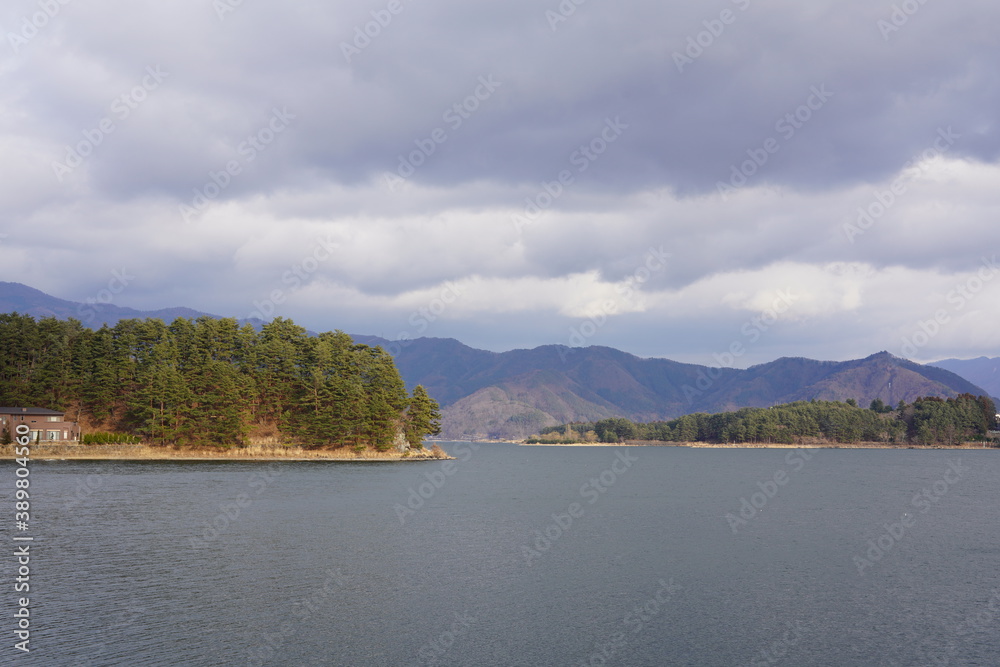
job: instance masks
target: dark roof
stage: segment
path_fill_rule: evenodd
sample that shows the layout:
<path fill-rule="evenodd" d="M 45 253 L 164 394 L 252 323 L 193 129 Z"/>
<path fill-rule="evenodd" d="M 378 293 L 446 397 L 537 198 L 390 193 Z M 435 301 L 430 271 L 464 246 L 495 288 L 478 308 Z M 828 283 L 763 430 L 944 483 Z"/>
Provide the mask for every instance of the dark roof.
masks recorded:
<path fill-rule="evenodd" d="M 0 414 L 17 414 L 40 415 L 64 415 L 66 412 L 39 408 L 11 407 L 0 407 Z"/>

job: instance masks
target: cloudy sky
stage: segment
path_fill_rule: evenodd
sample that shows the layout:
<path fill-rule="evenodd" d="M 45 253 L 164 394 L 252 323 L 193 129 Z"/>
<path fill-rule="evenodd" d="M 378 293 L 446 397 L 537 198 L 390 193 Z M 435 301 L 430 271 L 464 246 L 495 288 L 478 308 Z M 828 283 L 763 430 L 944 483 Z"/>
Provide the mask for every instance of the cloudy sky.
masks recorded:
<path fill-rule="evenodd" d="M 285 316 L 313 330 L 336 329 L 391 338 L 437 336 L 496 351 L 551 343 L 612 346 L 641 355 L 741 367 L 787 355 L 850 360 L 882 350 L 921 361 L 1000 354 L 1000 230 L 1000 69 L 1000 4 L 983 0 L 886 0 L 546 1 L 372 0 L 333 3 L 244 0 L 10 0 L 0 11 L 0 152 L 0 277 L 78 301 L 113 293 L 114 304 L 149 309 L 183 305 L 226 316 Z"/>

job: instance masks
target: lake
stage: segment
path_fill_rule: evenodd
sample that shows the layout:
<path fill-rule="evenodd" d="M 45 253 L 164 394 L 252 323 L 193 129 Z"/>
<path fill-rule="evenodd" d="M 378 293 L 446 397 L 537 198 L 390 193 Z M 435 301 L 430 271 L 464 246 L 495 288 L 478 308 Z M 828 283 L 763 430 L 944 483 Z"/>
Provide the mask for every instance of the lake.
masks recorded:
<path fill-rule="evenodd" d="M 442 443 L 458 460 L 388 463 L 31 462 L 31 653 L 14 650 L 17 561 L 10 545 L 4 555 L 0 664 L 49 665 L 880 665 L 997 665 L 1000 658 L 1000 455 L 995 451 L 693 449 L 669 447 L 521 447 L 503 444 Z M 1 538 L 13 546 L 14 464 L 3 461 L 0 488 L 8 513 Z"/>

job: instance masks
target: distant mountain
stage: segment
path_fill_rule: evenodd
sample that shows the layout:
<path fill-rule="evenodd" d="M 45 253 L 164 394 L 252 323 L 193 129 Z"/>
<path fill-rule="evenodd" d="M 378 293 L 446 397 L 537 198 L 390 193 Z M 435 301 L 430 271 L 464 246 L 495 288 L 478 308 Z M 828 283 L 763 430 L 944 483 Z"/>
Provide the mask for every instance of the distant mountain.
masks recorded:
<path fill-rule="evenodd" d="M 411 341 L 396 355 L 396 363 L 408 385 L 423 384 L 442 405 L 446 438 L 519 438 L 547 425 L 622 416 L 638 421 L 664 420 L 695 412 L 714 412 L 745 407 L 762 407 L 799 400 L 854 400 L 864 407 L 877 397 L 892 405 L 922 396 L 953 397 L 961 393 L 986 394 L 985 390 L 946 370 L 917 364 L 882 352 L 857 361 L 828 362 L 799 358 L 784 358 L 742 370 L 685 364 L 665 359 L 643 359 L 615 349 L 603 347 L 574 348 L 549 346 L 499 353 L 476 350 L 451 339 L 424 338 Z M 388 346 L 392 342 L 372 336 L 354 336 L 359 343 Z"/>
<path fill-rule="evenodd" d="M 60 299 L 23 284 L 11 282 L 0 282 L 0 312 L 16 312 L 33 316 L 37 319 L 45 317 L 52 317 L 59 319 L 75 318 L 88 327 L 98 328 L 104 324 L 112 326 L 121 319 L 142 318 L 159 318 L 168 324 L 178 317 L 194 319 L 203 316 L 214 317 L 218 316 L 184 307 L 177 307 L 146 311 L 123 307 L 101 301 L 100 296 L 93 298 L 93 303 L 82 303 Z M 240 323 L 252 323 L 258 328 L 263 322 L 257 319 L 240 320 Z"/>
<path fill-rule="evenodd" d="M 908 402 L 922 396 L 952 397 L 960 393 L 987 394 L 984 390 L 952 372 L 915 363 L 881 351 L 864 359 L 841 362 L 825 362 L 799 358 L 783 358 L 741 371 L 731 385 L 721 387 L 718 393 L 706 396 L 705 411 L 729 410 L 744 406 L 764 406 L 802 400 L 843 400 L 854 398 L 863 408 L 876 398 L 882 399 L 886 404 L 895 405 L 901 400 Z"/>
<path fill-rule="evenodd" d="M 572 348 L 556 345 L 498 353 L 471 348 L 453 339 L 422 338 L 402 343 L 365 335 L 351 335 L 358 344 L 382 345 L 395 355 L 396 364 L 409 389 L 421 383 L 442 406 L 445 438 L 519 438 L 536 432 L 543 426 L 621 416 L 637 421 L 664 420 L 695 412 L 714 412 L 745 407 L 762 407 L 799 400 L 845 400 L 851 397 L 864 407 L 877 397 L 892 405 L 924 396 L 952 397 L 962 393 L 1000 395 L 1000 389 L 986 390 L 954 373 L 943 361 L 934 366 L 921 365 L 883 352 L 856 361 L 834 362 L 795 358 L 783 358 L 746 369 L 715 368 L 661 359 L 645 359 L 608 347 Z M 36 317 L 77 318 L 88 326 L 112 325 L 120 319 L 156 317 L 168 322 L 178 317 L 216 316 L 184 307 L 145 311 L 105 304 L 81 304 L 60 299 L 18 283 L 0 283 L 0 311 L 25 313 Z M 261 320 L 240 320 L 260 327 Z M 989 363 L 980 364 L 984 379 Z"/>
<path fill-rule="evenodd" d="M 955 359 L 948 359 L 928 364 L 932 366 L 945 369 L 952 372 L 989 391 L 991 396 L 1000 397 L 1000 358 L 991 358 L 983 356 L 978 358 L 965 360 Z"/>

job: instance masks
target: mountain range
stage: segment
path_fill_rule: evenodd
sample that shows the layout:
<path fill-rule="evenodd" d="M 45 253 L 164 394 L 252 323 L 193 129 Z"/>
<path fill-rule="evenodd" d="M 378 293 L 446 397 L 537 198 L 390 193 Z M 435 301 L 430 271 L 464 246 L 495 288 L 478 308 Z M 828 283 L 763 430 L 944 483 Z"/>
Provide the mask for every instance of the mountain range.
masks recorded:
<path fill-rule="evenodd" d="M 934 362 L 929 365 L 948 370 L 963 377 L 988 391 L 991 396 L 1000 396 L 1000 358 L 991 358 L 983 356 L 978 358 L 966 360 L 950 359 Z"/>
<path fill-rule="evenodd" d="M 948 360 L 925 366 L 882 352 L 858 360 L 839 362 L 794 358 L 782 358 L 745 369 L 711 367 L 655 358 L 641 358 L 613 348 L 596 346 L 581 348 L 551 345 L 499 353 L 471 348 L 454 339 L 422 338 L 398 343 L 373 336 L 351 335 L 358 344 L 381 345 L 395 354 L 395 361 L 409 389 L 421 383 L 442 406 L 444 437 L 452 439 L 514 439 L 535 433 L 543 426 L 621 416 L 636 421 L 664 420 L 695 412 L 714 412 L 747 407 L 761 407 L 800 400 L 855 400 L 864 407 L 877 398 L 890 405 L 924 396 L 952 397 L 962 393 L 1000 395 L 1000 359 Z M 19 283 L 0 282 L 0 312 L 18 312 L 38 317 L 75 318 L 92 327 L 115 323 L 120 319 L 154 317 L 169 322 L 178 317 L 216 316 L 186 308 L 142 311 L 101 302 L 83 304 L 59 299 Z M 260 327 L 261 320 L 240 320 Z"/>
<path fill-rule="evenodd" d="M 668 420 L 688 413 L 733 410 L 742 407 L 761 407 L 801 400 L 854 400 L 865 407 L 877 398 L 890 405 L 924 396 L 953 397 L 961 393 L 988 394 L 985 390 L 946 369 L 916 363 L 882 352 L 858 360 L 839 362 L 794 358 L 782 358 L 745 369 L 709 367 L 661 359 L 645 359 L 608 347 L 572 348 L 552 345 L 500 353 L 474 349 L 452 339 L 416 338 L 394 357 L 406 382 L 422 384 L 442 404 L 446 438 L 517 438 L 534 433 L 544 426 L 573 421 L 591 421 L 619 415 L 635 421 Z M 359 343 L 389 345 L 390 341 L 368 336 L 354 336 Z"/>
<path fill-rule="evenodd" d="M 179 317 L 188 318 L 196 318 L 203 315 L 217 317 L 206 313 L 183 307 L 168 308 L 151 311 L 143 311 L 130 308 L 117 306 L 112 303 L 115 286 L 111 285 L 86 303 L 64 300 L 47 294 L 34 288 L 16 282 L 0 282 L 0 312 L 16 312 L 37 318 L 52 317 L 63 319 L 75 318 L 88 327 L 97 328 L 104 324 L 112 326 L 121 319 L 140 318 L 158 318 L 168 323 Z"/>

